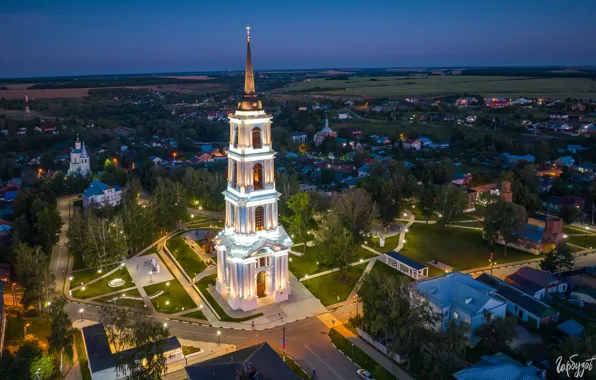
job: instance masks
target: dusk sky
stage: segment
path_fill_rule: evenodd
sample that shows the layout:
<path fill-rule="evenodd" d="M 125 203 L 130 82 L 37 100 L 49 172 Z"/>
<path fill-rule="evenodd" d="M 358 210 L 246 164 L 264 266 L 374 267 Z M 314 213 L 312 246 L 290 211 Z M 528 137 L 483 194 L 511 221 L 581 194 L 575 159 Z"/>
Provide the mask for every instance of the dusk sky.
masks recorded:
<path fill-rule="evenodd" d="M 245 51 L 245 25 L 251 25 L 253 60 L 256 71 L 274 69 L 435 66 L 560 65 L 596 65 L 594 42 L 596 37 L 596 0 L 555 1 L 547 0 L 450 1 L 438 0 L 414 1 L 267 1 L 195 0 L 191 1 L 69 0 L 0 1 L 0 77 L 233 70 L 242 69 Z"/>

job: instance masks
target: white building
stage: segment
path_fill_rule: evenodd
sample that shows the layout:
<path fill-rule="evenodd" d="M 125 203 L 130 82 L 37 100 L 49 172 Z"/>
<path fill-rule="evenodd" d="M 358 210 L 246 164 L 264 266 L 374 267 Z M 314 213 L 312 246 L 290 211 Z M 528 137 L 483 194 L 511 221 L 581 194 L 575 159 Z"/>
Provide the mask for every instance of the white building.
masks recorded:
<path fill-rule="evenodd" d="M 75 143 L 75 147 L 70 153 L 70 167 L 68 172 L 68 176 L 69 175 L 77 173 L 85 176 L 91 173 L 90 166 L 90 161 L 89 156 L 85 147 L 85 144 L 81 142 L 77 135 L 77 139 Z"/>
<path fill-rule="evenodd" d="M 226 203 L 225 216 L 225 229 L 215 238 L 217 255 L 217 278 L 216 289 L 234 310 L 239 309 L 246 311 L 274 302 L 286 301 L 291 291 L 288 267 L 288 252 L 293 243 L 291 239 L 278 222 L 278 209 L 277 202 L 280 194 L 275 190 L 274 167 L 274 159 L 275 153 L 272 149 L 271 132 L 271 116 L 265 113 L 255 91 L 250 46 L 250 36 L 247 34 L 247 50 L 244 97 L 234 115 L 230 117 L 230 144 L 228 152 L 228 186 L 224 194 Z"/>
<path fill-rule="evenodd" d="M 98 207 L 100 208 L 108 204 L 115 206 L 121 203 L 122 199 L 122 191 L 120 186 L 112 186 L 104 183 L 97 180 L 93 180 L 90 185 L 91 186 L 83 191 L 83 206 L 86 208 L 90 206 Z"/>
<path fill-rule="evenodd" d="M 484 323 L 483 311 L 487 310 L 495 317 L 505 317 L 507 304 L 503 298 L 494 294 L 496 290 L 489 286 L 473 279 L 471 275 L 458 272 L 453 272 L 441 276 L 421 281 L 414 284 L 415 289 L 426 296 L 434 312 L 441 314 L 440 327 L 441 331 L 445 331 L 449 321 L 454 321 L 458 324 L 464 321 L 470 325 L 469 344 L 474 346 L 478 341 L 473 332 Z"/>

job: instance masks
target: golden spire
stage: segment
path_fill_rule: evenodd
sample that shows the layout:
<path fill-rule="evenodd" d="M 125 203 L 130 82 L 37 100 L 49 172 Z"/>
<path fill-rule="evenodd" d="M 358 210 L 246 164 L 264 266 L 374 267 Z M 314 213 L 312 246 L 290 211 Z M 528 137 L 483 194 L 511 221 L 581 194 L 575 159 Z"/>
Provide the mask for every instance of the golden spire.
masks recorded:
<path fill-rule="evenodd" d="M 245 95 L 256 95 L 254 81 L 254 76 L 253 72 L 252 63 L 250 43 L 250 26 L 246 26 L 247 36 L 247 54 L 246 59 L 245 82 Z"/>

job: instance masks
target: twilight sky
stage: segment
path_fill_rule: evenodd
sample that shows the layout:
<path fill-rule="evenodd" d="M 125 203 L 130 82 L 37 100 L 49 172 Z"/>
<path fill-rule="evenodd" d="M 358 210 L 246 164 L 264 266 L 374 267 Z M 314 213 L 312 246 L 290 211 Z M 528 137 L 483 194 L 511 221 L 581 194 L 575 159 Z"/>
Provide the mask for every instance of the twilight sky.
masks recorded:
<path fill-rule="evenodd" d="M 0 77 L 196 71 L 242 69 L 245 51 L 245 25 L 251 25 L 254 70 L 308 68 L 522 65 L 596 65 L 596 24 L 593 19 L 596 12 L 596 0 L 500 0 L 496 1 L 430 0 L 420 1 L 304 0 L 300 1 L 260 0 L 243 1 L 221 0 L 101 0 L 0 0 Z"/>

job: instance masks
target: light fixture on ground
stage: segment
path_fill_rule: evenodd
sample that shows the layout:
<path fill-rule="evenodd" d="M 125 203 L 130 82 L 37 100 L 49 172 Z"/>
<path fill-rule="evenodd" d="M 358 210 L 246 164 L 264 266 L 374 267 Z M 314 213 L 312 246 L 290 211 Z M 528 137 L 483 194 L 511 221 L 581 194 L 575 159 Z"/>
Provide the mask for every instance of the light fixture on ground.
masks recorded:
<path fill-rule="evenodd" d="M 79 308 L 80 317 L 81 322 L 83 319 L 83 315 L 84 309 L 82 308 L 80 310 Z"/>
<path fill-rule="evenodd" d="M 220 338 L 221 332 L 219 329 L 217 332 L 218 341 L 218 345 L 220 345 Z"/>

